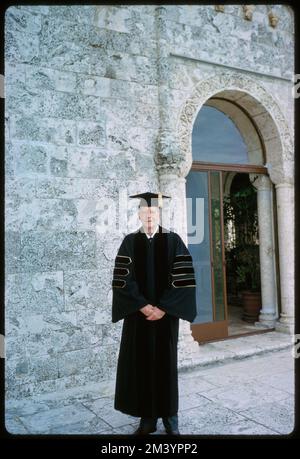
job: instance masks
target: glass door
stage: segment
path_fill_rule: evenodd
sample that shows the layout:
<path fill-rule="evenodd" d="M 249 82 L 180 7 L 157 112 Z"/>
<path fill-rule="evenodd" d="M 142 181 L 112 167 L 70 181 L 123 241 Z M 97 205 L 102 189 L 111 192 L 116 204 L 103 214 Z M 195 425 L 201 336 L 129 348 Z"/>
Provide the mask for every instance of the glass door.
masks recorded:
<path fill-rule="evenodd" d="M 229 336 L 228 334 L 226 288 L 223 219 L 222 172 L 214 170 L 203 171 L 191 170 L 187 177 L 186 185 L 187 201 L 188 243 L 188 247 L 193 258 L 196 280 L 197 315 L 191 326 L 193 337 L 199 342 L 217 339 Z"/>

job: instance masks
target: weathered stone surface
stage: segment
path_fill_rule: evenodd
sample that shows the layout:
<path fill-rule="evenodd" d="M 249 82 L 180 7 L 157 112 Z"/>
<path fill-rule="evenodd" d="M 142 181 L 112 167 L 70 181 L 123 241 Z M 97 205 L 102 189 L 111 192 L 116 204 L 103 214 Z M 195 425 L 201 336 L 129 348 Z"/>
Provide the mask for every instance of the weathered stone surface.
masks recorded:
<path fill-rule="evenodd" d="M 282 400 L 287 397 L 286 394 L 281 391 L 262 384 L 253 386 L 253 383 L 249 384 L 245 383 L 241 385 L 237 384 L 236 385 L 234 392 L 228 387 L 213 389 L 208 392 L 202 392 L 202 395 L 213 401 L 220 403 L 227 408 L 240 412 L 245 410 L 255 405 L 255 401 L 259 400 L 259 406 L 263 403 L 267 403 L 270 399 L 278 401 Z"/>
<path fill-rule="evenodd" d="M 96 7 L 94 22 L 98 27 L 117 31 L 122 32 L 129 32 L 129 28 L 125 25 L 131 17 L 131 8 L 123 8 L 121 9 L 117 7 L 113 6 L 100 6 L 100 5 Z"/>
<path fill-rule="evenodd" d="M 5 87 L 7 83 L 8 84 L 14 84 L 12 85 L 23 83 L 21 84 L 25 84 L 26 66 L 26 64 L 23 64 L 6 61 L 5 64 Z"/>
<path fill-rule="evenodd" d="M 97 365 L 97 359 L 95 355 L 88 349 L 83 349 L 81 350 L 76 350 L 67 352 L 60 355 L 58 360 L 59 366 L 59 376 L 69 376 L 73 374 L 77 374 L 84 370 L 85 367 L 89 367 Z"/>
<path fill-rule="evenodd" d="M 94 308 L 80 309 L 76 310 L 77 322 L 79 324 L 83 327 L 93 324 L 97 333 L 92 337 L 93 341 L 98 342 L 99 338 L 102 334 L 101 329 L 102 331 L 102 325 L 110 323 L 111 317 L 111 311 L 109 307 L 99 306 L 98 308 Z"/>
<path fill-rule="evenodd" d="M 28 90 L 24 83 L 19 82 L 14 84 L 12 88 L 10 88 L 9 81 L 8 79 L 6 82 L 6 93 L 12 95 L 7 98 L 6 111 L 9 113 L 13 112 L 19 114 L 20 116 L 26 114 L 29 110 L 34 116 L 38 116 L 41 112 L 40 109 L 42 102 L 42 96 L 36 91 Z"/>
<path fill-rule="evenodd" d="M 278 433 L 283 434 L 290 434 L 294 429 L 294 418 L 295 402 L 293 398 L 287 398 L 278 402 L 264 403 L 259 406 L 250 408 L 250 409 L 242 411 L 241 414 L 265 425 L 269 428 Z"/>
<path fill-rule="evenodd" d="M 67 92 L 75 92 L 77 88 L 77 75 L 72 72 L 64 72 L 57 70 L 41 67 L 29 65 L 26 65 L 25 69 L 26 75 L 26 88 L 33 90 L 53 90 Z M 9 64 L 10 66 L 13 64 Z"/>
<path fill-rule="evenodd" d="M 26 175 L 31 176 L 36 174 L 37 175 L 47 174 L 48 170 L 48 153 L 47 148 L 43 145 L 29 145 L 26 143 L 12 143 L 11 149 L 13 156 L 15 164 L 15 171 L 16 175 Z"/>
<path fill-rule="evenodd" d="M 91 24 L 96 13 L 96 6 L 89 5 L 83 6 L 85 5 L 71 5 L 67 6 L 61 5 L 57 6 L 52 4 L 48 9 L 47 13 L 48 17 L 52 17 L 56 20 L 58 16 L 60 19 L 79 23 L 80 24 L 82 23 Z M 38 6 L 34 8 L 39 8 Z"/>
<path fill-rule="evenodd" d="M 84 420 L 87 421 L 92 419 L 96 416 L 92 412 L 82 405 L 78 404 L 69 406 L 62 409 L 49 410 L 46 412 L 37 413 L 29 416 L 20 417 L 22 421 L 33 434 L 38 434 L 44 432 L 45 430 L 49 431 L 55 420 L 55 424 L 60 427 L 63 427 L 66 423 L 66 419 L 73 423 Z M 55 429 L 50 432 L 54 433 L 58 433 Z"/>
<path fill-rule="evenodd" d="M 9 199 L 6 201 L 7 221 L 7 229 L 23 231 L 36 230 L 34 231 L 49 230 L 69 230 L 69 231 L 78 229 L 77 220 L 77 210 L 73 201 L 68 199 L 53 199 L 49 200 L 45 199 L 41 200 L 35 199 L 31 200 L 20 198 L 18 202 Z"/>
<path fill-rule="evenodd" d="M 110 323 L 108 324 L 104 324 L 102 327 L 102 335 L 103 345 L 108 345 L 113 344 L 117 346 L 119 345 L 120 339 L 121 324 L 118 324 L 120 325 L 113 328 L 115 329 L 111 330 L 111 326 Z"/>
<path fill-rule="evenodd" d="M 93 232 L 89 231 L 77 232 L 78 231 L 71 232 L 63 231 L 59 232 L 55 231 L 51 232 L 47 231 L 39 232 L 26 231 L 22 233 L 21 244 L 20 265 L 24 271 L 52 270 L 73 268 L 90 269 L 94 268 L 96 263 L 95 256 L 95 236 Z"/>
<path fill-rule="evenodd" d="M 40 200 L 45 199 L 58 199 L 65 200 L 73 198 L 74 180 L 73 178 L 64 178 L 56 177 L 50 178 L 46 177 L 44 178 L 39 178 L 35 180 L 36 197 L 40 199 Z"/>
<path fill-rule="evenodd" d="M 8 330 L 12 332 L 8 336 L 7 352 L 8 358 L 13 357 L 14 350 L 24 356 L 29 355 L 31 359 L 39 359 L 51 357 L 53 358 L 66 352 L 87 349 L 95 340 L 91 338 L 98 335 L 97 345 L 101 339 L 100 334 L 96 335 L 94 326 L 86 326 L 84 330 L 77 325 L 74 312 L 69 313 L 60 313 L 60 317 L 57 315 L 31 316 L 35 323 L 29 333 L 28 330 L 28 322 L 24 318 L 8 320 Z M 10 327 L 10 322 L 18 326 Z M 24 329 L 20 328 L 24 323 Z"/>
<path fill-rule="evenodd" d="M 44 91 L 39 114 L 46 113 L 50 118 L 71 119 L 80 120 L 84 119 L 89 120 L 97 120 L 101 117 L 100 108 L 100 101 L 97 97 L 86 95 L 88 96 L 64 93 L 60 92 Z"/>
<path fill-rule="evenodd" d="M 147 85 L 153 85 L 157 84 L 157 73 L 156 62 L 157 58 L 154 56 L 146 56 L 137 54 L 119 53 L 117 49 L 115 52 L 110 51 L 111 58 L 105 60 L 106 64 L 104 76 L 111 79 L 126 80 Z M 102 56 L 101 51 L 95 50 L 91 57 L 93 60 L 91 64 L 91 72 L 102 75 L 104 62 L 98 59 Z"/>
<path fill-rule="evenodd" d="M 7 111 L 26 115 L 29 110 L 35 117 L 46 116 L 52 118 L 82 120 L 82 119 L 91 120 L 97 120 L 101 118 L 100 99 L 93 95 L 75 94 L 61 91 L 43 90 L 35 88 L 31 89 L 27 89 L 23 83 L 18 83 L 18 85 L 14 85 L 13 91 L 6 85 L 6 92 L 11 94 L 7 101 Z"/>
<path fill-rule="evenodd" d="M 41 334 L 51 332 L 51 330 L 66 330 L 75 332 L 81 328 L 77 326 L 76 316 L 75 311 L 55 313 L 48 311 L 44 313 L 33 314 L 29 311 L 24 311 L 23 315 L 13 316 L 7 320 L 7 335 L 12 335 L 11 337 L 19 335 L 26 335 L 25 339 L 30 338 L 28 334 Z M 47 351 L 46 347 L 43 351 Z"/>
<path fill-rule="evenodd" d="M 31 118 L 25 115 L 23 116 L 18 115 L 11 118 L 10 121 L 10 133 L 12 139 L 44 142 L 48 143 L 52 143 L 55 145 L 66 145 L 76 143 L 76 122 L 71 120 L 60 120 L 49 118 L 45 118 L 32 120 Z"/>
<path fill-rule="evenodd" d="M 7 275 L 6 282 L 5 308 L 7 316 L 17 316 L 24 311 L 28 314 L 32 314 L 47 313 L 52 314 L 64 311 L 63 278 L 63 271 L 45 272 L 29 273 L 27 272 Z"/>
<path fill-rule="evenodd" d="M 64 284 L 65 292 L 66 310 L 71 311 L 71 310 L 88 309 L 94 309 L 100 312 L 103 305 L 103 297 L 105 293 L 111 286 L 103 282 L 103 270 L 89 270 L 85 271 L 81 270 L 77 270 L 73 271 L 69 270 L 64 273 Z M 107 267 L 108 263 L 102 265 Z"/>
<path fill-rule="evenodd" d="M 16 231 L 6 231 L 5 236 L 5 269 L 6 273 L 15 273 L 20 271 L 20 260 L 21 238 L 20 233 Z"/>
<path fill-rule="evenodd" d="M 90 95 L 102 97 L 110 97 L 110 85 L 111 81 L 109 78 L 105 78 L 93 76 L 88 77 L 84 76 L 79 78 L 78 84 L 78 88 L 82 93 L 86 95 Z"/>
<path fill-rule="evenodd" d="M 69 176 L 78 178 L 79 183 L 83 183 L 80 178 L 98 179 L 100 175 L 102 175 L 104 161 L 107 161 L 109 157 L 109 152 L 105 149 L 96 146 L 92 147 L 87 147 L 83 145 L 81 146 L 68 149 L 68 166 Z"/>
<path fill-rule="evenodd" d="M 101 198 L 105 198 L 107 189 L 102 179 L 98 179 L 76 178 L 76 186 L 73 187 L 73 198 L 80 199 L 80 202 L 85 202 L 85 200 L 92 200 L 96 201 Z"/>
<path fill-rule="evenodd" d="M 71 18 L 61 18 L 55 15 L 51 16 L 50 15 L 42 18 L 40 38 L 41 52 L 43 55 L 47 48 L 54 49 L 58 48 L 61 43 L 61 37 L 64 36 L 66 43 L 73 44 L 78 46 L 83 45 L 88 45 L 90 37 L 95 31 L 95 27 L 82 23 L 79 28 L 77 23 L 73 22 Z"/>
<path fill-rule="evenodd" d="M 106 204 L 103 206 L 101 201 L 95 200 L 82 199 L 78 199 L 75 203 L 77 210 L 77 227 L 81 230 L 94 230 L 98 231 L 100 224 L 102 228 L 102 226 L 108 217 L 107 218 Z M 87 193 L 92 192 L 95 187 L 97 192 L 96 186 L 91 186 L 89 190 L 86 185 L 81 191 Z M 101 188 L 98 188 L 98 192 L 100 192 Z"/>
<path fill-rule="evenodd" d="M 5 159 L 5 163 L 4 167 L 5 175 L 6 179 L 10 179 L 14 178 L 15 173 L 15 169 L 14 158 L 13 149 L 11 144 L 7 143 Z M 6 126 L 7 128 L 7 123 Z"/>
<path fill-rule="evenodd" d="M 29 433 L 28 431 L 22 423 L 17 416 L 6 416 L 5 421 L 5 427 L 8 432 L 15 435 L 22 434 L 22 435 L 25 434 L 25 435 Z"/>
<path fill-rule="evenodd" d="M 40 14 L 35 13 L 31 11 L 14 7 L 11 7 L 6 10 L 5 15 L 5 25 L 9 31 L 19 31 L 26 32 L 30 34 L 38 34 L 41 29 L 41 18 Z"/>
<path fill-rule="evenodd" d="M 124 425 L 128 424 L 133 421 L 133 417 L 125 414 L 121 413 L 121 415 L 115 411 L 111 410 L 112 404 L 112 399 L 104 397 L 91 403 L 85 403 L 86 407 L 96 414 L 101 413 L 101 417 L 106 423 L 112 427 L 120 427 Z"/>
<path fill-rule="evenodd" d="M 44 358 L 38 359 L 31 359 L 32 368 L 31 370 L 32 374 L 34 374 L 36 381 L 43 381 L 51 379 L 55 379 L 59 376 L 58 369 L 57 359 L 52 357 L 48 357 L 47 360 L 44 356 Z"/>
<path fill-rule="evenodd" d="M 104 122 L 98 123 L 87 122 L 79 121 L 78 124 L 78 144 L 88 146 L 103 146 L 105 143 L 105 131 Z"/>
<path fill-rule="evenodd" d="M 5 31 L 5 58 L 9 61 L 24 63 L 32 63 L 38 61 L 39 49 L 39 41 L 38 36 L 19 31 L 10 31 L 6 26 Z M 22 45 L 26 42 L 26 47 Z"/>
<path fill-rule="evenodd" d="M 36 187 L 36 180 L 31 176 L 26 177 L 14 177 L 12 180 L 7 178 L 5 182 L 5 198 L 10 199 L 14 199 L 18 202 L 20 198 L 27 199 L 34 199 L 35 195 Z"/>

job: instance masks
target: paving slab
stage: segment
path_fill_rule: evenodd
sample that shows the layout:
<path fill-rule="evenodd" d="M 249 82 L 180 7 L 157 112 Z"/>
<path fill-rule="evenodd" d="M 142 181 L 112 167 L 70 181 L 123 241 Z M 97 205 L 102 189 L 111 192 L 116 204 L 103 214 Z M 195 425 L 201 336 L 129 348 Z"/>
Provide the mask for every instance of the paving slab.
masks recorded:
<path fill-rule="evenodd" d="M 288 434 L 292 432 L 294 428 L 294 404 L 292 398 L 288 398 L 283 400 L 270 403 L 264 403 L 258 406 L 250 408 L 244 411 L 241 411 L 240 414 L 249 418 L 254 421 L 259 423 L 271 429 L 280 434 Z"/>
<path fill-rule="evenodd" d="M 259 384 L 255 385 L 251 382 L 247 382 L 242 384 L 239 383 L 232 386 L 221 387 L 207 392 L 202 392 L 201 395 L 206 397 L 210 400 L 218 402 L 220 405 L 235 411 L 239 411 L 273 401 L 279 401 L 284 399 L 287 397 L 287 393 L 264 384 Z"/>
<path fill-rule="evenodd" d="M 67 424 L 73 424 L 76 422 L 84 422 L 92 419 L 96 416 L 89 410 L 81 404 L 77 403 L 72 405 L 66 406 L 59 408 L 46 410 L 33 414 L 24 416 L 20 416 L 20 419 L 29 432 L 35 434 L 50 433 L 55 427 L 58 431 L 61 427 L 65 429 Z"/>

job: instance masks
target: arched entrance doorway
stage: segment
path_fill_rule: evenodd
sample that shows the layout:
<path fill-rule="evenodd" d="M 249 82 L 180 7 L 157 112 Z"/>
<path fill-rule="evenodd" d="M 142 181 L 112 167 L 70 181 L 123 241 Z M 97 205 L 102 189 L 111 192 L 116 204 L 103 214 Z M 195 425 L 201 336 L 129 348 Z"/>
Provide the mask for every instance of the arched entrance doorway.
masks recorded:
<path fill-rule="evenodd" d="M 273 186 L 265 166 L 266 158 L 263 142 L 257 129 L 251 118 L 236 102 L 219 96 L 210 98 L 202 107 L 195 120 L 192 132 L 192 166 L 186 178 L 186 184 L 188 235 L 188 245 L 193 257 L 197 281 L 197 307 L 198 313 L 191 327 L 194 339 L 199 342 L 207 341 L 273 329 L 274 322 L 278 315 L 277 287 L 278 287 L 276 255 L 277 239 L 274 229 L 274 215 L 272 202 L 274 198 Z M 259 322 L 259 315 L 261 308 L 261 263 L 266 264 L 265 257 L 260 246 L 258 218 L 259 214 L 259 201 L 257 185 L 263 176 L 263 183 L 268 182 L 268 197 L 271 210 L 268 232 L 271 236 L 273 256 L 269 263 L 273 264 L 268 280 L 271 284 L 271 311 L 272 319 L 269 323 Z"/>
<path fill-rule="evenodd" d="M 294 168 L 294 147 L 292 133 L 283 113 L 273 96 L 257 79 L 239 72 L 227 71 L 218 73 L 198 82 L 179 110 L 174 130 L 168 123 L 161 128 L 159 147 L 156 157 L 160 188 L 163 192 L 171 196 L 178 218 L 174 218 L 174 228 L 188 245 L 187 228 L 186 209 L 187 204 L 186 193 L 186 178 L 190 171 L 193 162 L 192 153 L 192 131 L 198 113 L 207 102 L 217 98 L 235 103 L 240 110 L 238 118 L 228 112 L 229 105 L 225 111 L 230 117 L 243 136 L 244 141 L 248 147 L 248 152 L 252 152 L 255 158 L 255 144 L 251 149 L 252 129 L 247 136 L 247 129 L 243 129 L 243 120 L 251 118 L 252 128 L 256 127 L 255 143 L 258 135 L 264 149 L 266 161 L 263 165 L 267 170 L 269 176 L 262 174 L 255 180 L 260 228 L 260 252 L 262 308 L 260 314 L 259 321 L 270 326 L 287 333 L 293 333 L 294 325 L 294 190 L 293 182 Z M 272 231 L 273 211 L 277 213 L 276 229 L 278 233 L 279 269 L 280 292 L 276 295 L 274 265 L 274 249 L 272 239 Z M 186 359 L 186 350 L 191 351 L 194 341 L 191 335 L 191 325 L 181 320 L 179 348 L 182 352 L 182 360 Z M 274 202 L 276 200 L 276 208 L 272 204 L 272 188 L 275 184 Z M 228 187 L 230 182 L 230 174 L 228 174 Z M 276 313 L 276 307 L 278 308 L 278 319 Z M 280 305 L 276 305 L 276 297 Z"/>

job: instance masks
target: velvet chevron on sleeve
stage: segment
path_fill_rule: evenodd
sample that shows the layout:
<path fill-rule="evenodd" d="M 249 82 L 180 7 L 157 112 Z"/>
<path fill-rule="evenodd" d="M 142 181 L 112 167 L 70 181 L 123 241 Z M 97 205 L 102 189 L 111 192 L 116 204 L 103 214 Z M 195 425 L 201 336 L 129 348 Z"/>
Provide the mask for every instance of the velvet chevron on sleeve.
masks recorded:
<path fill-rule="evenodd" d="M 196 306 L 196 283 L 192 257 L 188 249 L 178 234 L 176 234 L 177 241 L 171 264 L 169 287 L 164 291 L 158 302 L 158 307 L 166 312 L 166 313 L 191 322 L 195 319 L 197 313 Z"/>
<path fill-rule="evenodd" d="M 112 283 L 112 290 L 113 294 L 112 301 L 112 322 L 114 323 L 137 311 L 144 306 L 148 304 L 148 302 L 140 292 L 135 276 L 134 267 L 134 263 L 132 247 L 126 235 L 119 249 L 115 259 Z"/>

